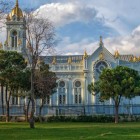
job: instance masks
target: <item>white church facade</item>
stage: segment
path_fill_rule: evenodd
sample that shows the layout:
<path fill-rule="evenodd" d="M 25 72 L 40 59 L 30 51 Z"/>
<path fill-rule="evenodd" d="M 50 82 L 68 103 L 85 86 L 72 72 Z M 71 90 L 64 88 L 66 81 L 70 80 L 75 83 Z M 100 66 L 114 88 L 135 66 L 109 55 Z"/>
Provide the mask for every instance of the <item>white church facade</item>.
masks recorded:
<path fill-rule="evenodd" d="M 104 102 L 100 102 L 98 95 L 94 96 L 88 92 L 87 87 L 91 82 L 97 81 L 100 74 L 104 68 L 114 68 L 119 65 L 128 67 L 137 70 L 140 74 L 140 57 L 136 57 L 132 54 L 133 55 L 122 55 L 117 51 L 112 55 L 105 47 L 101 36 L 100 38 L 99 45 L 97 49 L 89 56 L 85 50 L 84 55 L 72 55 L 68 56 L 64 55 L 56 56 L 47 56 L 43 58 L 45 62 L 50 65 L 50 70 L 56 73 L 58 86 L 56 93 L 55 93 L 46 100 L 46 104 L 43 110 L 43 115 L 55 115 L 60 114 L 62 115 L 73 114 L 77 115 L 82 114 L 86 114 L 90 115 L 95 114 L 113 114 L 114 110 L 113 101 L 111 100 Z M 26 40 L 25 38 L 26 34 L 26 30 L 24 25 L 26 24 L 22 11 L 19 7 L 18 0 L 17 1 L 16 5 L 8 15 L 6 24 L 7 28 L 7 39 L 2 47 L 1 45 L 2 49 L 12 51 L 17 51 L 24 54 L 24 50 L 26 50 Z M 120 113 L 128 113 L 128 106 L 130 112 L 134 114 L 140 114 L 140 112 L 137 106 L 140 104 L 140 97 L 136 97 L 130 100 L 126 99 L 122 99 L 121 103 L 122 107 L 120 109 Z M 18 111 L 20 109 L 23 113 L 21 106 L 26 105 L 28 101 L 28 97 L 24 98 L 17 98 L 13 97 L 11 100 L 11 109 L 13 105 Z M 37 99 L 36 104 L 36 114 L 38 114 L 38 106 L 41 101 Z M 16 112 L 14 108 L 12 113 Z M 1 99 L 1 94 L 0 97 Z"/>

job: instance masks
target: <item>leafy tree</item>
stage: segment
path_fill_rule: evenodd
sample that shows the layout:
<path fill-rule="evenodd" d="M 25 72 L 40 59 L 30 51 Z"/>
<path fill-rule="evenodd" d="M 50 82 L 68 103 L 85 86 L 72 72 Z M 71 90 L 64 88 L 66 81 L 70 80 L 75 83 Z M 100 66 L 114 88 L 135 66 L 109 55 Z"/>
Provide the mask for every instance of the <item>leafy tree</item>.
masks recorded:
<path fill-rule="evenodd" d="M 35 86 L 34 84 L 35 90 L 35 97 L 36 99 L 40 99 L 42 100 L 39 110 L 39 115 L 40 121 L 42 121 L 41 116 L 42 109 L 45 103 L 46 103 L 46 99 L 51 97 L 49 96 L 52 95 L 56 90 L 57 83 L 56 82 L 57 78 L 55 73 L 50 71 L 49 70 L 49 65 L 48 65 L 43 62 L 41 62 L 41 63 L 38 70 L 36 70 L 35 75 Z"/>
<path fill-rule="evenodd" d="M 137 71 L 134 70 L 127 67 L 119 66 L 115 67 L 117 68 L 112 69 L 108 69 L 108 68 L 103 70 L 99 78 L 99 81 L 95 82 L 94 84 L 92 83 L 88 85 L 88 91 L 94 95 L 101 93 L 100 94 L 100 98 L 102 101 L 107 100 L 111 99 L 110 98 L 114 101 L 115 109 L 115 123 L 118 123 L 118 114 L 120 102 L 122 97 L 128 98 L 130 99 L 140 94 L 140 77 Z"/>
<path fill-rule="evenodd" d="M 16 52 L 10 51 L 4 51 L 0 50 L 0 84 L 1 82 L 3 86 L 6 87 L 6 100 L 6 120 L 8 123 L 9 119 L 9 105 L 11 96 L 17 94 L 20 87 L 21 89 L 23 88 L 21 79 L 25 71 L 25 69 L 27 65 L 22 55 Z M 24 87 L 25 89 L 25 86 Z"/>

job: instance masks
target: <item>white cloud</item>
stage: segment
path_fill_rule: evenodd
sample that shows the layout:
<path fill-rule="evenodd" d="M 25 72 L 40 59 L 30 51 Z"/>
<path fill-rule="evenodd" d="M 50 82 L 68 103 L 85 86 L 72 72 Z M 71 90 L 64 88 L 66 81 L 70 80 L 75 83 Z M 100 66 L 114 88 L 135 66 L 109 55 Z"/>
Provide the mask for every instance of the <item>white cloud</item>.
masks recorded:
<path fill-rule="evenodd" d="M 131 34 L 123 37 L 113 38 L 114 39 L 109 38 L 105 40 L 105 43 L 108 49 L 112 52 L 113 52 L 117 49 L 121 52 L 119 53 L 126 54 L 133 54 L 138 56 L 139 54 L 140 56 L 140 40 L 139 42 L 140 38 L 140 26 L 137 27 L 137 28 L 133 30 Z"/>
<path fill-rule="evenodd" d="M 102 22 L 104 25 L 114 29 L 120 34 L 123 35 L 129 34 L 134 27 L 134 26 L 138 26 L 138 25 L 140 21 L 140 14 L 135 14 L 140 12 L 139 4 L 140 4 L 139 0 L 131 1 L 133 0 L 127 0 L 127 4 L 124 0 L 86 0 L 64 0 L 59 1 L 55 0 L 55 2 L 41 6 L 37 11 L 39 10 L 41 16 L 46 18 L 46 17 L 50 18 L 55 25 L 56 26 L 62 26 L 69 23 L 77 21 L 84 22 L 92 22 L 95 20 Z"/>
<path fill-rule="evenodd" d="M 131 34 L 123 37 L 110 38 L 106 38 L 102 41 L 104 41 L 104 45 L 113 55 L 116 50 L 117 50 L 121 53 L 119 54 L 127 54 L 140 55 L 140 26 L 137 27 L 137 28 L 133 30 Z M 84 39 L 79 42 L 72 43 L 69 37 L 66 37 L 59 45 L 57 48 L 57 51 L 61 54 L 69 55 L 70 54 L 76 55 L 79 54 L 83 54 L 85 49 L 86 49 L 89 54 L 93 53 L 98 47 L 99 42 L 91 42 L 91 39 Z"/>
<path fill-rule="evenodd" d="M 78 21 L 83 22 L 88 22 L 94 20 L 96 18 L 97 12 L 94 7 L 92 7 L 85 5 L 81 3 L 80 4 L 75 2 L 73 3 L 55 3 L 47 4 L 42 6 L 38 9 L 35 11 L 38 12 L 39 10 L 39 16 L 43 17 L 44 18 L 49 18 L 57 27 L 62 26 L 66 24 L 67 24 Z"/>

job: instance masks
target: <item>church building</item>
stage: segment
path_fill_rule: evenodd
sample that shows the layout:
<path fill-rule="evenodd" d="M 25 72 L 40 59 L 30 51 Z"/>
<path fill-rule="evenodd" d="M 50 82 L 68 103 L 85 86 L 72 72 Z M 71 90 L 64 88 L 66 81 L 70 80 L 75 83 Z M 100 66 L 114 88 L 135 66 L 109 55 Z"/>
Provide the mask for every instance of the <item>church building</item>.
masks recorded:
<path fill-rule="evenodd" d="M 88 92 L 87 87 L 90 83 L 98 80 L 99 76 L 104 68 L 114 68 L 117 66 L 125 66 L 137 70 L 140 74 L 140 57 L 137 57 L 132 54 L 124 55 L 120 54 L 118 50 L 112 55 L 106 48 L 103 42 L 102 37 L 100 37 L 99 44 L 98 48 L 93 52 L 89 55 L 86 51 L 81 55 L 71 55 L 47 56 L 43 58 L 45 62 L 50 65 L 50 70 L 56 73 L 58 86 L 56 93 L 46 99 L 46 104 L 43 109 L 43 115 L 65 115 L 72 114 L 76 115 L 85 114 L 89 115 L 94 114 L 113 114 L 114 110 L 113 102 L 111 99 L 105 102 L 100 102 L 99 95 L 94 96 Z M 4 50 L 12 51 L 16 51 L 20 53 L 24 54 L 26 47 L 26 37 L 25 18 L 22 11 L 19 7 L 18 0 L 16 0 L 16 5 L 8 15 L 6 20 L 7 33 L 6 40 L 3 47 Z M 120 113 L 128 113 L 128 106 L 130 112 L 134 114 L 140 113 L 137 107 L 131 108 L 140 103 L 140 97 L 136 97 L 130 100 L 122 98 L 121 102 Z M 27 104 L 28 97 L 24 98 L 18 97 L 16 100 L 14 96 L 11 100 L 11 105 L 19 107 Z M 38 105 L 42 101 L 38 100 L 36 103 L 36 114 L 38 114 Z M 0 97 L 1 99 L 1 94 Z"/>

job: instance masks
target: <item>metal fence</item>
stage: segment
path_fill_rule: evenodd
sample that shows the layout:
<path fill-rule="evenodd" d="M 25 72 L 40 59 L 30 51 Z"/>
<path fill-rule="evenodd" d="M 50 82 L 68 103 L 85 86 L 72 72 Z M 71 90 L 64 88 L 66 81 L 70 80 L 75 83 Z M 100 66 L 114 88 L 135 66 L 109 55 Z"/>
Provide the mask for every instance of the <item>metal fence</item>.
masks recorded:
<path fill-rule="evenodd" d="M 75 105 L 71 105 L 55 106 L 51 106 L 45 105 L 42 109 L 42 115 L 82 115 L 86 114 L 87 115 L 94 115 L 98 114 L 105 115 L 113 115 L 115 111 L 115 107 L 112 105 L 80 105 L 82 106 Z M 138 115 L 140 115 L 140 104 L 134 105 L 128 104 L 130 105 L 120 105 L 119 108 L 119 114 Z M 11 105 L 9 109 L 10 115 L 11 116 L 19 116 L 24 115 L 27 109 L 27 106 L 21 105 Z M 0 108 L 0 115 L 5 115 L 6 113 L 6 106 L 2 107 L 1 105 Z M 39 115 L 39 106 L 36 106 L 35 109 L 35 115 Z M 29 108 L 29 115 L 31 110 L 31 105 Z"/>

